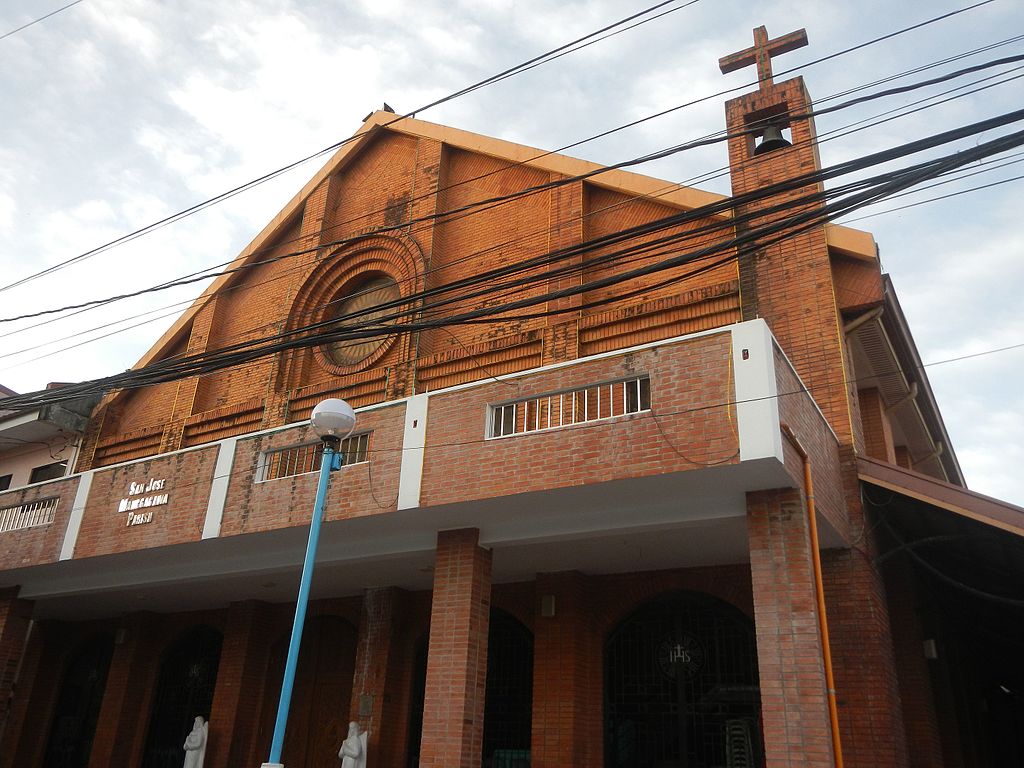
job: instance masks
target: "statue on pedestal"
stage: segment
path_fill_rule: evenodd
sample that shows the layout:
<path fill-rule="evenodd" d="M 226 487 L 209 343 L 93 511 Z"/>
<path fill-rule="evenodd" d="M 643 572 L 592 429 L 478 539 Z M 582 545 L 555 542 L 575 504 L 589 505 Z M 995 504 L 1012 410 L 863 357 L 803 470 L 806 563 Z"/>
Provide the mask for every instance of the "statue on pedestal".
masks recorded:
<path fill-rule="evenodd" d="M 193 727 L 184 744 L 185 756 L 183 768 L 203 768 L 208 732 L 208 724 L 202 716 L 196 716 Z"/>
<path fill-rule="evenodd" d="M 366 768 L 366 758 L 368 731 L 360 731 L 358 723 L 350 722 L 347 736 L 342 745 L 338 755 L 341 760 L 341 768 Z"/>

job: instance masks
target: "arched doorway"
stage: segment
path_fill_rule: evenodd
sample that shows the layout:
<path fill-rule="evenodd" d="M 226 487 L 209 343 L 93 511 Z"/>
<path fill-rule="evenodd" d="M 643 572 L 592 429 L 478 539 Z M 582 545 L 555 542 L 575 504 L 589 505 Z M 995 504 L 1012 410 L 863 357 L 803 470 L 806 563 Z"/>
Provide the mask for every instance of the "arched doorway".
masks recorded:
<path fill-rule="evenodd" d="M 483 768 L 529 768 L 532 721 L 533 639 L 531 632 L 515 618 L 498 608 L 490 611 L 482 761 Z M 413 668 L 407 756 L 407 768 L 419 766 L 427 668 L 428 644 L 425 638 L 417 647 Z"/>
<path fill-rule="evenodd" d="M 199 715 L 209 719 L 217 677 L 222 643 L 222 635 L 211 627 L 202 626 L 191 630 L 178 640 L 164 655 L 153 701 L 142 764 L 142 768 L 180 768 L 184 758 L 183 744 L 193 725 L 195 717 Z"/>
<path fill-rule="evenodd" d="M 337 768 L 339 762 L 337 753 L 347 733 L 356 650 L 357 631 L 350 623 L 338 617 L 325 615 L 310 618 L 305 623 L 282 753 L 282 763 L 290 768 Z M 284 636 L 272 649 L 261 719 L 259 758 L 265 759 L 269 752 L 279 699 L 289 638 Z"/>
<path fill-rule="evenodd" d="M 483 741 L 483 768 L 528 768 L 529 764 L 532 725 L 533 641 L 532 633 L 514 617 L 498 609 L 492 609 L 490 615 Z"/>
<path fill-rule="evenodd" d="M 112 636 L 105 635 L 93 639 L 84 645 L 67 666 L 60 687 L 49 735 L 43 764 L 44 768 L 83 768 L 87 766 L 104 693 L 114 645 Z"/>
<path fill-rule="evenodd" d="M 428 653 L 428 637 L 422 637 L 415 646 L 415 656 L 412 669 L 409 718 L 408 722 L 407 757 L 406 764 L 407 768 L 418 768 L 419 764 L 424 713 L 425 693 Z"/>
<path fill-rule="evenodd" d="M 744 768 L 761 765 L 762 743 L 755 638 L 751 621 L 737 609 L 710 596 L 694 593 L 681 593 L 652 602 L 637 610 L 614 630 L 605 645 L 605 768 Z"/>

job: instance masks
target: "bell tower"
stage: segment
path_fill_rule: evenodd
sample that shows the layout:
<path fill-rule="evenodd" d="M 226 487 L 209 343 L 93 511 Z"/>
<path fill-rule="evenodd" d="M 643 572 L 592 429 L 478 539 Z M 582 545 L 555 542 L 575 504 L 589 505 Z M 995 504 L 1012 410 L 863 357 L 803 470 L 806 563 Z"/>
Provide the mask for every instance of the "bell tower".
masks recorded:
<path fill-rule="evenodd" d="M 740 200 L 734 209 L 737 235 L 755 234 L 766 228 L 781 227 L 781 231 L 761 234 L 738 252 L 742 319 L 764 318 L 843 442 L 853 442 L 855 428 L 847 386 L 845 348 L 842 336 L 842 322 L 833 292 L 833 280 L 824 224 L 787 235 L 786 222 L 794 215 L 822 207 L 821 200 L 808 201 L 807 197 L 823 190 L 821 183 L 813 180 L 797 187 L 744 202 L 743 198 L 775 184 L 790 181 L 820 169 L 811 100 L 801 76 L 775 83 L 772 70 L 772 57 L 806 46 L 809 40 L 803 29 L 770 40 L 764 26 L 753 29 L 754 45 L 718 60 L 724 74 L 756 64 L 758 89 L 726 102 L 726 114 L 732 194 Z"/>

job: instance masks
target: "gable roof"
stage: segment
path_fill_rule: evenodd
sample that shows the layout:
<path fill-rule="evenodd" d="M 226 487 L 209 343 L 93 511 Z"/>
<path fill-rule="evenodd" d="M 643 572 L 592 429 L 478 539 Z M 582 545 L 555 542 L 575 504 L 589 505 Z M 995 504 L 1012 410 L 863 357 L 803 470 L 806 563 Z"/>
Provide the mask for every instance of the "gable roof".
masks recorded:
<path fill-rule="evenodd" d="M 236 278 L 236 270 L 269 244 L 302 213 L 305 201 L 323 181 L 349 164 L 383 131 L 419 138 L 431 139 L 456 148 L 497 158 L 542 171 L 568 176 L 577 176 L 598 172 L 596 176 L 587 179 L 587 183 L 636 197 L 657 197 L 658 201 L 686 210 L 722 201 L 726 196 L 679 185 L 649 176 L 619 169 L 605 170 L 600 164 L 454 128 L 411 118 L 401 118 L 390 112 L 375 111 L 353 135 L 294 196 L 184 312 L 132 368 L 141 368 L 157 359 L 187 331 L 194 317 L 210 298 Z M 876 258 L 874 242 L 869 234 L 836 225 L 826 225 L 826 234 L 829 244 L 862 258 Z"/>

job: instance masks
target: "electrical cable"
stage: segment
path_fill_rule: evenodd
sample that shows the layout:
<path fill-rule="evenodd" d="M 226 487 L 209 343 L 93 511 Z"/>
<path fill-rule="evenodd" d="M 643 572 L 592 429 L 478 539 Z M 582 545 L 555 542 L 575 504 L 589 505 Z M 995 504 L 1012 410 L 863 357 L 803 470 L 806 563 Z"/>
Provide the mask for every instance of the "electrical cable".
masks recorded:
<path fill-rule="evenodd" d="M 728 134 L 695 140 L 571 177 L 557 179 L 504 195 L 494 196 L 447 211 L 431 214 L 398 224 L 381 227 L 373 232 L 379 234 L 406 228 L 419 223 L 453 220 L 462 213 L 540 192 L 558 188 L 605 173 L 649 162 L 699 147 L 721 142 L 740 135 L 759 133 L 758 127 L 753 127 L 739 134 Z M 109 303 L 165 289 L 203 281 L 211 277 L 203 271 L 183 279 L 168 281 L 159 285 L 100 299 L 0 319 L 0 324 Z M 984 69 L 1024 60 L 1023 54 L 980 64 L 922 82 L 863 97 L 824 109 L 823 112 L 830 112 L 896 93 L 902 93 L 931 85 Z M 364 233 L 354 237 L 289 252 L 275 257 L 224 270 L 219 276 L 227 275 L 294 256 L 317 252 L 325 248 L 335 247 L 366 238 L 368 234 Z M 822 113 L 820 109 L 804 114 L 792 115 L 791 119 L 806 119 Z"/>
<path fill-rule="evenodd" d="M 281 175 L 311 160 L 336 150 L 362 136 L 359 132 L 354 135 L 235 187 L 87 251 L 0 287 L 0 293 L 74 264 L 186 217 Z M 514 75 L 525 68 L 531 68 L 554 54 L 655 11 L 678 0 L 663 0 L 656 4 L 579 38 L 445 96 L 392 119 L 381 126 L 387 127 L 397 122 Z M 690 0 L 684 7 L 691 5 L 700 0 Z"/>
<path fill-rule="evenodd" d="M 939 170 L 956 167 L 1021 143 L 1022 137 L 1019 133 L 979 145 L 973 150 L 913 166 L 900 175 L 885 174 L 888 194 L 899 191 Z M 1021 117 L 1016 113 L 1009 113 L 1000 117 L 908 144 L 901 148 L 878 153 L 858 162 L 848 162 L 821 172 L 823 177 L 849 171 L 866 162 L 877 163 L 911 151 L 919 151 L 971 133 L 990 129 L 994 123 L 1005 124 Z M 133 385 L 172 375 L 180 376 L 192 368 L 191 372 L 210 371 L 215 360 L 216 369 L 229 367 L 241 359 L 218 349 L 216 355 L 197 356 L 194 360 L 186 359 L 175 364 L 176 373 L 166 370 L 167 366 L 155 365 L 130 373 L 136 381 Z M 399 330 L 392 326 L 353 333 L 332 332 L 274 345 L 266 345 L 257 352 L 261 355 L 300 345 L 306 346 L 340 338 L 359 338 L 371 334 L 381 335 L 418 328 L 417 324 L 407 324 Z M 592 289 L 596 286 L 609 285 L 683 263 L 703 255 L 698 253 L 672 259 L 618 276 L 590 282 L 584 286 L 554 292 L 540 298 L 544 301 Z M 820 225 L 822 220 L 852 206 L 863 205 L 879 197 L 880 193 L 869 190 L 856 195 L 841 208 L 830 203 L 824 207 L 825 214 L 813 212 L 792 217 L 789 226 L 796 224 L 803 228 Z M 472 321 L 484 316 L 497 314 L 495 308 L 483 308 L 448 319 L 448 323 Z M 506 311 L 537 304 L 539 299 L 531 298 L 496 309 Z M 128 382 L 123 374 L 100 381 L 116 387 Z M 750 240 L 751 233 L 737 239 L 729 246 L 742 245 L 743 239 Z M 96 386 L 98 382 L 87 382 L 73 387 Z M 71 396 L 66 387 L 61 393 L 64 398 Z M 807 179 L 797 179 L 790 183 L 807 183 Z M 239 350 L 251 355 L 253 350 Z M 19 401 L 15 400 L 4 404 L 13 405 Z M 755 237 L 765 232 L 754 232 Z"/>
<path fill-rule="evenodd" d="M 329 146 L 315 153 L 248 182 L 97 247 L 14 282 L 0 287 L 1 292 L 46 275 L 140 236 L 204 209 L 284 173 L 306 162 L 336 149 L 362 136 L 358 134 Z M 819 58 L 801 66 L 808 67 L 927 26 L 988 4 L 995 0 L 984 0 L 900 29 Z M 759 84 L 756 80 L 750 83 L 721 91 L 654 114 L 531 158 L 531 161 L 598 139 L 693 105 Z M 399 121 L 476 89 L 505 76 L 516 68 L 512 68 L 443 98 L 384 123 L 381 127 L 387 127 Z M 663 2 L 591 34 L 599 34 L 613 27 L 658 9 L 667 4 Z M 795 71 L 795 67 L 780 72 L 777 77 Z M 578 40 L 554 50 L 555 52 L 580 41 Z M 533 64 L 536 58 L 518 66 Z"/>
<path fill-rule="evenodd" d="M 84 1 L 82 0 L 73 0 L 73 1 L 59 8 L 18 27 L 5 33 L 0 36 L 0 41 L 45 20 Z"/>

